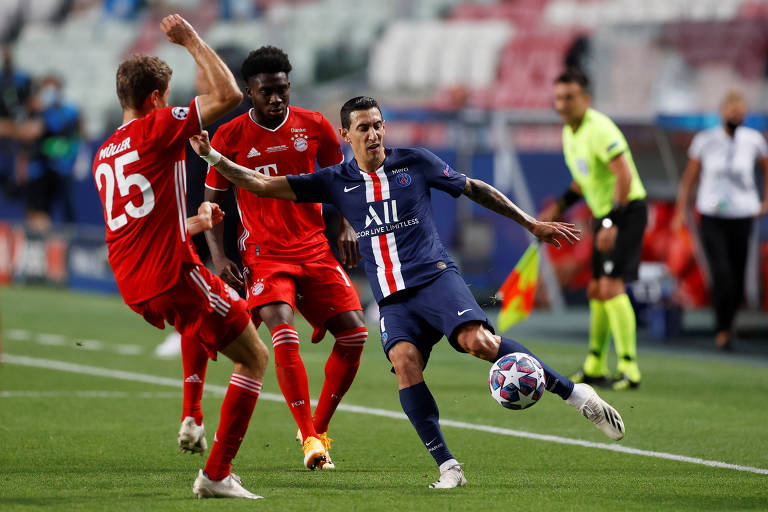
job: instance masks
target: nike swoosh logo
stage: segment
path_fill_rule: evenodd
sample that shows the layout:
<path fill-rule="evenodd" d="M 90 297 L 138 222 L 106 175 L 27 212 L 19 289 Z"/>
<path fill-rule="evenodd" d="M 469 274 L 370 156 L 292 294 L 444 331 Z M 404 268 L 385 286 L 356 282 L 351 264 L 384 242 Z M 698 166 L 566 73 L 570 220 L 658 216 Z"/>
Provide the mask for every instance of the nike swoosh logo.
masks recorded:
<path fill-rule="evenodd" d="M 437 441 L 437 437 L 434 438 L 434 439 L 427 443 L 425 443 L 426 447 L 429 447 L 436 439 Z"/>
<path fill-rule="evenodd" d="M 355 186 L 347 188 L 345 185 L 344 190 L 345 193 L 353 190 L 361 186 L 362 185 L 359 185 Z"/>
<path fill-rule="evenodd" d="M 460 311 L 457 311 L 457 315 L 460 316 L 461 316 L 465 313 L 473 309 L 471 308 Z"/>

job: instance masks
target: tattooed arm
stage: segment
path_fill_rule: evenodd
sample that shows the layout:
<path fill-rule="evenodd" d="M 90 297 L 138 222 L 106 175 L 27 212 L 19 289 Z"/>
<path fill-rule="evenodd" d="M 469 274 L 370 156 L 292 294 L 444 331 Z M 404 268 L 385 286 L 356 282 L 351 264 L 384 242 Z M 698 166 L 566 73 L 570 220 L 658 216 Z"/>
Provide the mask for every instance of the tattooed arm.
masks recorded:
<path fill-rule="evenodd" d="M 523 211 L 503 194 L 492 186 L 478 179 L 467 178 L 463 194 L 483 207 L 509 218 L 520 224 L 540 240 L 551 244 L 559 248 L 561 239 L 571 244 L 579 240 L 580 231 L 572 224 L 557 222 L 540 222 Z"/>
<path fill-rule="evenodd" d="M 266 176 L 260 173 L 237 164 L 222 155 L 221 159 L 214 166 L 224 177 L 239 187 L 262 197 L 273 197 L 277 199 L 286 199 L 290 201 L 297 201 L 296 195 L 284 176 Z M 211 153 L 211 142 L 208 138 L 208 133 L 204 129 L 201 134 L 190 137 L 189 142 L 197 154 L 204 157 Z"/>

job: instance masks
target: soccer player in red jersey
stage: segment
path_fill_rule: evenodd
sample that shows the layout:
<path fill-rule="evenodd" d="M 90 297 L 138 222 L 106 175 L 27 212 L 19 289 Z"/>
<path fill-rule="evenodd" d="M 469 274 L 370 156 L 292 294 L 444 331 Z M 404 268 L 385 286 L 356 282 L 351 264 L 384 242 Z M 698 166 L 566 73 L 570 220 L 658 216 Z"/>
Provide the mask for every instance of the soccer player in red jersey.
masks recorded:
<path fill-rule="evenodd" d="M 234 371 L 222 405 L 219 428 L 204 469 L 200 470 L 193 487 L 196 497 L 223 497 L 260 498 L 243 488 L 240 479 L 230 471 L 258 398 L 268 358 L 268 351 L 258 336 L 244 301 L 226 284 L 202 265 L 190 242 L 190 236 L 221 221 L 222 213 L 217 206 L 204 202 L 199 215 L 186 220 L 184 148 L 189 137 L 236 106 L 242 97 L 231 72 L 188 23 L 177 14 L 162 19 L 161 28 L 171 42 L 184 46 L 205 72 L 212 86 L 211 93 L 198 96 L 186 107 L 168 107 L 167 102 L 171 69 L 161 59 L 144 55 L 133 55 L 120 65 L 117 74 L 117 92 L 123 112 L 123 123 L 97 151 L 93 165 L 93 175 L 104 209 L 110 263 L 124 301 L 147 321 L 161 329 L 166 321 L 184 335 L 196 336 L 205 352 L 214 359 L 220 351 L 234 362 Z"/>
<path fill-rule="evenodd" d="M 271 333 L 278 383 L 300 431 L 305 465 L 310 469 L 335 467 L 328 452 L 331 440 L 327 434 L 329 423 L 340 401 L 349 388 L 356 374 L 367 333 L 358 297 L 347 275 L 333 255 L 326 238 L 321 205 L 316 203 L 300 204 L 257 196 L 237 189 L 237 202 L 242 224 L 238 243 L 244 266 L 243 275 L 224 252 L 222 225 L 205 232 L 216 270 L 230 286 L 245 289 L 255 325 L 265 322 Z M 289 105 L 291 65 L 286 54 L 278 48 L 266 46 L 250 53 L 243 63 L 241 71 L 253 109 L 218 128 L 213 141 L 233 161 L 270 176 L 314 172 L 316 160 L 321 167 L 342 163 L 343 155 L 332 125 L 322 114 Z M 299 337 L 294 324 L 294 311 L 296 307 L 314 327 L 312 342 L 320 342 L 327 328 L 335 337 L 335 343 L 325 366 L 325 379 L 313 419 L 306 371 L 299 354 Z M 190 414 L 201 425 L 202 419 L 199 403 L 207 361 L 193 340 L 182 338 L 182 350 L 185 372 L 185 415 Z M 342 262 L 355 266 L 359 256 L 355 232 L 343 218 L 339 246 Z M 206 182 L 205 201 L 220 202 L 231 183 L 211 167 Z"/>

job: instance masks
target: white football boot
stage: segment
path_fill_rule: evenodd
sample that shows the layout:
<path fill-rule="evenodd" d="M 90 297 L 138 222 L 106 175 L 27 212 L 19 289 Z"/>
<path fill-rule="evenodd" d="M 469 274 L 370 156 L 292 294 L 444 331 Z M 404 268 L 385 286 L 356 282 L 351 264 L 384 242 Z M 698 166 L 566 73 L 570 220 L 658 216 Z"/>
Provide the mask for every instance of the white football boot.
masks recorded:
<path fill-rule="evenodd" d="M 197 498 L 234 498 L 261 499 L 264 497 L 251 493 L 242 486 L 241 479 L 236 475 L 232 473 L 223 479 L 218 481 L 214 481 L 208 478 L 202 469 L 199 472 L 192 489 Z"/>
<path fill-rule="evenodd" d="M 596 393 L 592 387 L 584 383 L 575 384 L 572 395 L 568 398 L 567 402 L 578 409 L 581 414 L 592 422 L 600 430 L 608 437 L 614 440 L 621 440 L 625 434 L 625 428 L 624 423 L 618 411 L 606 402 Z"/>
<path fill-rule="evenodd" d="M 165 337 L 164 341 L 155 348 L 154 355 L 159 358 L 174 358 L 180 356 L 181 352 L 181 335 L 176 331 L 174 330 Z"/>
<path fill-rule="evenodd" d="M 197 426 L 194 417 L 188 416 L 184 418 L 181 424 L 177 439 L 180 447 L 183 452 L 196 453 L 204 453 L 208 447 L 205 435 L 204 425 Z"/>
<path fill-rule="evenodd" d="M 434 489 L 442 489 L 453 488 L 463 486 L 467 483 L 465 476 L 461 467 L 461 464 L 457 463 L 442 471 L 439 479 L 429 485 L 429 488 Z"/>

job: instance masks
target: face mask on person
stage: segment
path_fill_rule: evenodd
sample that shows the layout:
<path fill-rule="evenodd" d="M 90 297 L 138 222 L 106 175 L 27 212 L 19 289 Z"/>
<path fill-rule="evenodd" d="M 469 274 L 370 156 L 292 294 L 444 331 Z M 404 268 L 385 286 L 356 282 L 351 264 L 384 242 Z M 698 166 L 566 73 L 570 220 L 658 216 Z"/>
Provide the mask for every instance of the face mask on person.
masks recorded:
<path fill-rule="evenodd" d="M 57 86 L 53 85 L 48 85 L 43 88 L 40 92 L 40 99 L 42 104 L 45 109 L 55 104 L 60 103 L 61 97 L 61 91 Z"/>
<path fill-rule="evenodd" d="M 742 120 L 726 120 L 725 125 L 729 132 L 734 133 L 738 127 L 742 124 Z"/>

